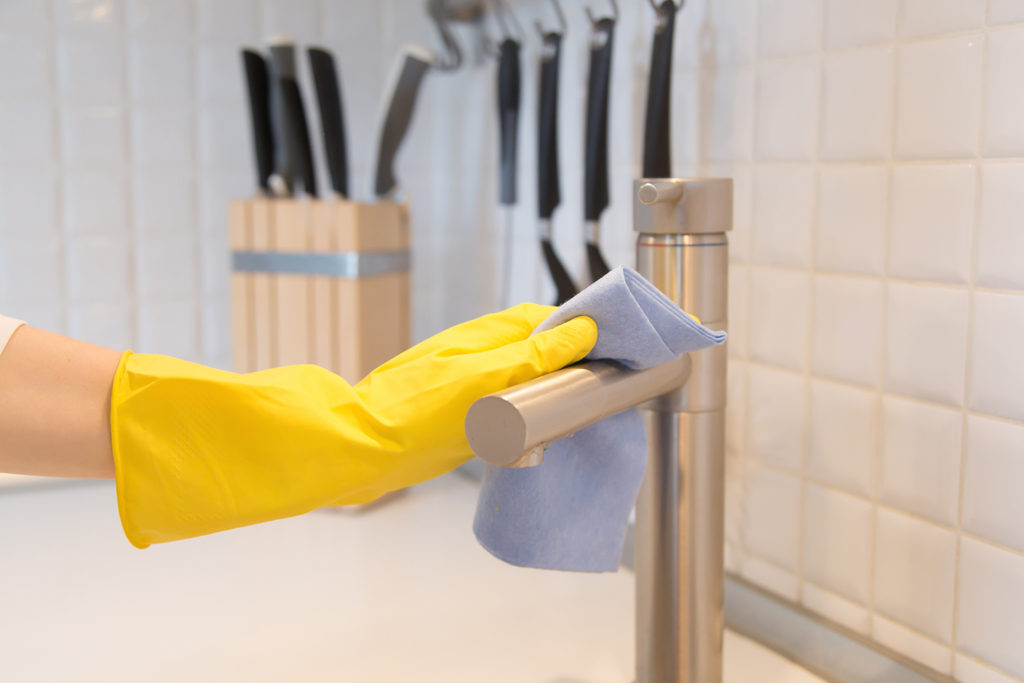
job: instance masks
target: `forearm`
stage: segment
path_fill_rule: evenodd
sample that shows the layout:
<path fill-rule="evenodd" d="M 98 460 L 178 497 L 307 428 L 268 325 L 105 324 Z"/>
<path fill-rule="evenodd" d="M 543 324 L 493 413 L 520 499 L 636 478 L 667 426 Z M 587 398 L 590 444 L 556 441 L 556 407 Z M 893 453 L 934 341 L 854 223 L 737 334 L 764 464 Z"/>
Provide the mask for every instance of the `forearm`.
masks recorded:
<path fill-rule="evenodd" d="M 17 329 L 0 356 L 0 472 L 65 477 L 112 478 L 114 473 L 110 439 L 110 390 L 122 353 L 26 326 Z"/>

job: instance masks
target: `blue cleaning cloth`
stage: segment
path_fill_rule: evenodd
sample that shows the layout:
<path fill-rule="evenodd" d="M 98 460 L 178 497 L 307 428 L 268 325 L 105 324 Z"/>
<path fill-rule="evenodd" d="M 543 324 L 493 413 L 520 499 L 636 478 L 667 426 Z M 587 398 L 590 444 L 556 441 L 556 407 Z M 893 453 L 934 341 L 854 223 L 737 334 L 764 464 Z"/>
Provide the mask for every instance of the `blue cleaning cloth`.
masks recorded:
<path fill-rule="evenodd" d="M 496 557 L 518 566 L 576 571 L 616 571 L 620 563 L 630 513 L 639 492 L 647 462 L 646 431 L 636 408 L 612 416 L 546 448 L 542 465 L 518 469 L 487 466 L 474 521 L 474 531 L 479 542 Z M 726 333 L 709 330 L 691 318 L 634 270 L 618 267 L 563 305 L 537 328 L 537 333 L 584 314 L 597 322 L 599 340 L 587 358 L 615 360 L 633 369 L 641 369 L 678 359 L 683 354 L 725 342 Z"/>

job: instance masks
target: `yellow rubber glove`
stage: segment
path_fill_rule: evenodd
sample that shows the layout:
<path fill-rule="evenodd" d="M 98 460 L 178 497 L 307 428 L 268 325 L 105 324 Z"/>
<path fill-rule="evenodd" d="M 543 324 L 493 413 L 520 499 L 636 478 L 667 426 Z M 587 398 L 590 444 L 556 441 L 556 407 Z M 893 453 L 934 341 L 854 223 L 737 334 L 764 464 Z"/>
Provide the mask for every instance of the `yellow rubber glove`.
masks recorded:
<path fill-rule="evenodd" d="M 322 506 L 369 502 L 382 494 L 444 474 L 473 457 L 464 435 L 464 415 L 476 399 L 581 360 L 596 342 L 596 325 L 588 318 L 579 318 L 531 337 L 532 330 L 553 311 L 553 307 L 525 304 L 447 329 L 387 362 L 353 387 L 329 371 L 307 364 L 244 374 L 221 371 L 163 356 L 125 352 L 114 379 L 111 403 L 111 429 L 120 517 L 127 537 L 137 548 L 304 513 Z"/>

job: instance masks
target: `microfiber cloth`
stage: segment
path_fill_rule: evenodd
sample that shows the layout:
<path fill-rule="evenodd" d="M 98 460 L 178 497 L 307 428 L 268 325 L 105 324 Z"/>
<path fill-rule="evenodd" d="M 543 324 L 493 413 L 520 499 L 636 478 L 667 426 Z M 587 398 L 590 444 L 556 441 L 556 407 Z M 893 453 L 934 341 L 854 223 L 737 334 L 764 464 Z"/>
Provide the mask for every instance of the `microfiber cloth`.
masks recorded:
<path fill-rule="evenodd" d="M 477 540 L 496 557 L 515 565 L 536 568 L 596 572 L 618 570 L 630 513 L 639 492 L 647 462 L 646 431 L 637 409 L 629 409 L 547 446 L 541 466 L 515 469 L 487 466 L 473 524 Z M 582 314 L 591 317 L 598 326 L 598 341 L 587 358 L 613 360 L 633 369 L 643 369 L 681 358 L 683 354 L 725 342 L 725 332 L 712 331 L 695 321 L 634 270 L 618 267 L 565 303 L 534 331 L 547 330 Z"/>

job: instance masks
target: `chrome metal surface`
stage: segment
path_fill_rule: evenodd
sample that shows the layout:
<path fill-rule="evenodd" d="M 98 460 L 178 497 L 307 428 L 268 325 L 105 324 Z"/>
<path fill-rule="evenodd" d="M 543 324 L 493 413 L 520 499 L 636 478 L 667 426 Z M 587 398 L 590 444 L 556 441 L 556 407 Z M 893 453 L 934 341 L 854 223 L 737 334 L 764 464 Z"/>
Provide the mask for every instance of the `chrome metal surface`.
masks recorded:
<path fill-rule="evenodd" d="M 643 406 L 648 426 L 649 457 L 647 474 L 638 500 L 635 538 L 637 670 L 636 683 L 722 683 L 723 596 L 725 419 L 727 354 L 725 344 L 689 354 L 694 365 L 686 385 Z M 635 181 L 634 213 L 638 271 L 675 302 L 713 329 L 725 330 L 727 323 L 728 248 L 725 233 L 732 225 L 732 180 L 647 179 Z"/>
<path fill-rule="evenodd" d="M 638 235 L 637 246 L 637 270 L 683 309 L 697 316 L 710 329 L 725 330 L 727 312 L 727 283 L 728 249 L 724 234 L 673 235 L 660 234 Z M 672 395 L 658 400 L 660 409 L 694 411 L 722 409 L 725 403 L 725 384 L 719 378 L 724 376 L 727 354 L 725 344 L 699 352 L 699 363 L 695 357 L 694 368 L 686 385 Z"/>
<path fill-rule="evenodd" d="M 635 546 L 635 566 L 637 585 L 637 683 L 719 683 L 722 676 L 724 499 L 724 411 L 692 413 L 643 410 L 648 426 L 649 455 L 648 472 L 637 503 Z"/>
<path fill-rule="evenodd" d="M 707 179 L 643 179 L 634 181 L 634 232 L 641 233 L 697 234 L 704 233 L 723 233 L 731 229 L 733 209 L 732 200 L 732 178 L 711 178 Z M 670 186 L 682 188 L 681 193 Z"/>
<path fill-rule="evenodd" d="M 689 357 L 685 356 L 680 360 L 639 371 L 630 370 L 619 364 L 606 361 L 593 361 L 572 366 L 478 400 L 469 409 L 465 423 L 465 432 L 470 446 L 477 457 L 493 465 L 509 467 L 539 465 L 543 446 L 572 434 L 580 429 L 680 386 L 686 381 L 691 365 Z"/>

